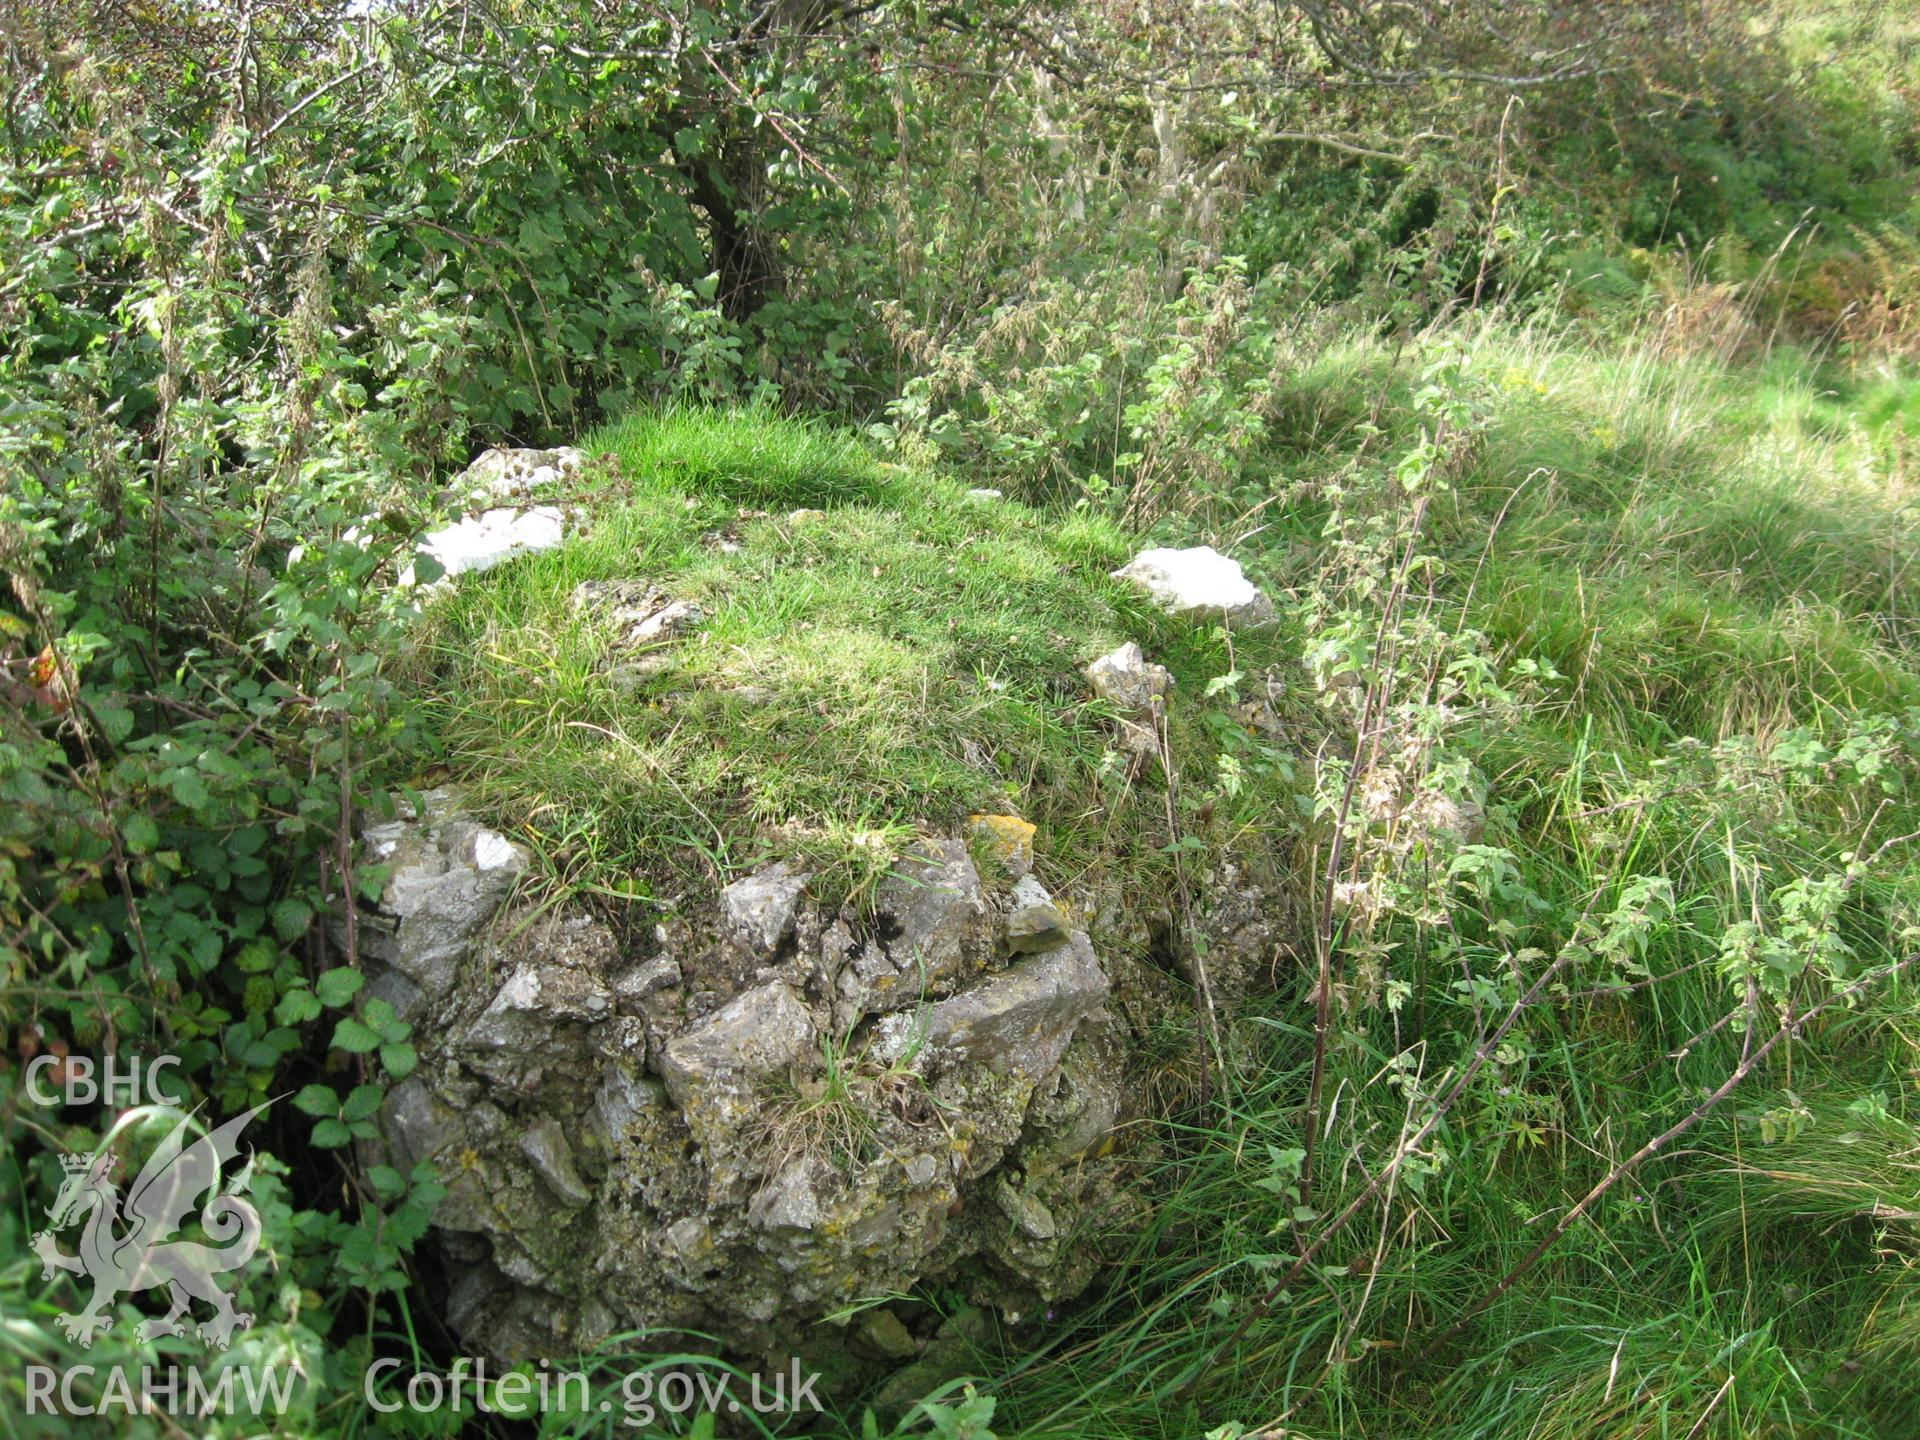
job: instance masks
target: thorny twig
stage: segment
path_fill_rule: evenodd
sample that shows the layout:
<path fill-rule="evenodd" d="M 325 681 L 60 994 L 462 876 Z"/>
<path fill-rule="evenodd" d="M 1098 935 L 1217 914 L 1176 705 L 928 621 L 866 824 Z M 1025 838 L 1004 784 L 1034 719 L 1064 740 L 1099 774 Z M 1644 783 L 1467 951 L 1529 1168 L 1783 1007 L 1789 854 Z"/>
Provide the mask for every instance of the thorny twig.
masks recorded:
<path fill-rule="evenodd" d="M 1379 725 L 1390 696 L 1391 656 L 1369 685 L 1362 702 L 1354 754 L 1349 766 L 1323 874 L 1319 914 L 1314 935 L 1317 967 L 1315 991 L 1315 1047 L 1304 1128 L 1301 1182 L 1303 1197 L 1311 1190 L 1332 1018 L 1332 959 L 1335 925 L 1335 893 L 1344 857 L 1345 840 L 1360 777 L 1370 761 L 1363 761 L 1362 749 L 1370 745 L 1377 756 L 1380 737 Z M 1382 637 L 1390 631 L 1403 601 L 1429 499 L 1423 494 L 1416 503 L 1410 530 L 1383 614 Z"/>
<path fill-rule="evenodd" d="M 1209 1370 L 1220 1354 L 1237 1344 L 1256 1321 L 1271 1311 L 1271 1306 L 1292 1288 L 1322 1250 L 1356 1218 L 1372 1198 L 1395 1179 L 1401 1167 L 1437 1129 L 1519 1019 L 1530 1008 L 1572 956 L 1565 952 L 1553 960 L 1529 989 L 1518 998 L 1497 1027 L 1481 1041 L 1469 1063 L 1460 1072 L 1418 1130 L 1401 1141 L 1390 1160 L 1349 1203 L 1308 1243 L 1299 1257 L 1252 1306 L 1232 1333 L 1211 1351 L 1188 1382 L 1190 1386 Z"/>

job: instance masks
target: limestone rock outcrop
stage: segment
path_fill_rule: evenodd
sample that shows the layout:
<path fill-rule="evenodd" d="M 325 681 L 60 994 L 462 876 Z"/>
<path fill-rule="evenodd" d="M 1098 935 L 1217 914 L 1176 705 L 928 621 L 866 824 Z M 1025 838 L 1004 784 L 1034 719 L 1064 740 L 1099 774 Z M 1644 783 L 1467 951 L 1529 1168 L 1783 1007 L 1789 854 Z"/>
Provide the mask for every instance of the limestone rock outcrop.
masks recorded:
<path fill-rule="evenodd" d="M 381 1120 L 394 1163 L 434 1158 L 449 1192 L 436 1220 L 454 1284 L 449 1313 L 468 1343 L 506 1359 L 566 1353 L 639 1326 L 703 1332 L 768 1352 L 819 1343 L 822 1319 L 929 1278 L 948 1277 L 1008 1313 L 1033 1311 L 1086 1286 L 1100 1260 L 1090 1237 L 1131 1214 L 1114 1139 L 1134 1113 L 1125 1076 L 1134 1035 L 1124 1011 L 1156 1003 L 1135 993 L 1119 1008 L 1112 974 L 1087 934 L 1031 873 L 1031 830 L 1006 822 L 976 833 L 975 845 L 1009 841 L 980 868 L 964 839 L 931 834 L 908 848 L 866 906 L 823 906 L 804 865 L 782 860 L 740 877 L 686 913 L 659 917 L 567 906 L 542 914 L 504 906 L 528 857 L 508 840 L 460 816 L 456 796 L 436 791 L 425 811 L 370 830 L 365 841 L 396 866 L 385 896 L 362 925 L 374 985 L 415 1023 L 421 1064 L 389 1097 Z M 843 1337 L 854 1355 L 907 1357 L 901 1334 L 853 1325 Z"/>
<path fill-rule="evenodd" d="M 419 537 L 418 549 L 442 569 L 445 578 L 484 571 L 520 555 L 556 549 L 566 537 L 569 517 L 556 503 L 532 503 L 537 493 L 578 478 L 587 462 L 585 453 L 570 446 L 552 450 L 490 449 L 451 482 L 448 493 L 455 504 L 473 512 Z M 413 584 L 413 570 L 410 566 L 402 582 Z"/>
<path fill-rule="evenodd" d="M 1124 567 L 1113 572 L 1113 578 L 1130 582 L 1145 592 L 1161 608 L 1179 618 L 1197 621 L 1225 621 L 1235 626 L 1261 626 L 1275 620 L 1273 601 L 1246 578 L 1239 563 L 1206 545 L 1181 549 L 1157 548 L 1143 551 Z"/>

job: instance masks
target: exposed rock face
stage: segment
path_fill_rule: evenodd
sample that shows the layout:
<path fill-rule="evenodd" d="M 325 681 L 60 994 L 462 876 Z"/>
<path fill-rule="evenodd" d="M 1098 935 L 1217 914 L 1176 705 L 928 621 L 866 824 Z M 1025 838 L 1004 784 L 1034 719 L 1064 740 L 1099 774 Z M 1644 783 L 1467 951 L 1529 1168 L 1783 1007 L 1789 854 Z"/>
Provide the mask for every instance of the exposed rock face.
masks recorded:
<path fill-rule="evenodd" d="M 588 461 L 585 453 L 571 446 L 550 450 L 490 448 L 450 483 L 448 492 L 455 504 L 478 511 L 420 537 L 418 548 L 440 565 L 447 578 L 484 571 L 519 555 L 556 549 L 566 537 L 567 517 L 554 503 L 530 504 L 537 493 L 577 479 Z M 414 583 L 411 566 L 402 583 Z"/>
<path fill-rule="evenodd" d="M 418 549 L 439 564 L 447 577 L 488 570 L 513 557 L 557 548 L 565 538 L 565 519 L 558 507 L 543 505 L 529 508 L 495 507 L 421 536 Z M 410 567 L 407 580 L 413 579 Z"/>
<path fill-rule="evenodd" d="M 1251 993 L 1271 985 L 1281 969 L 1297 963 L 1293 942 L 1305 929 L 1305 920 L 1296 911 L 1292 888 L 1284 877 L 1253 872 L 1231 859 L 1223 859 L 1202 878 L 1205 901 L 1196 922 L 1209 943 L 1208 966 L 1217 1002 L 1235 1003 Z"/>
<path fill-rule="evenodd" d="M 753 1115 L 759 1082 L 778 1076 L 802 1057 L 815 1040 L 814 1024 L 806 1007 L 789 987 L 777 981 L 744 993 L 717 1012 L 685 1029 L 665 1046 L 658 1067 L 669 1093 L 696 1138 L 712 1151 L 721 1147 Z"/>
<path fill-rule="evenodd" d="M 1034 1081 L 1055 1069 L 1078 1021 L 1104 1002 L 1110 988 L 1085 933 L 1077 933 L 1068 944 L 1048 954 L 1026 960 L 976 987 L 917 1013 L 890 1015 L 879 1024 L 876 1051 L 885 1060 L 923 1059 L 935 1069 L 977 1065 L 995 1074 L 1017 1074 Z"/>
<path fill-rule="evenodd" d="M 1255 626 L 1273 621 L 1275 612 L 1271 600 L 1246 578 L 1239 563 L 1207 546 L 1180 549 L 1158 548 L 1141 552 L 1126 566 L 1113 572 L 1113 577 L 1131 582 L 1146 592 L 1161 608 L 1178 617 L 1198 621 L 1224 620 L 1234 625 Z"/>
<path fill-rule="evenodd" d="M 670 639 L 697 626 L 707 618 L 705 609 L 695 602 L 676 598 L 665 591 L 641 581 L 614 580 L 582 582 L 571 594 L 575 610 L 594 615 L 614 629 L 617 649 L 630 650 Z"/>
<path fill-rule="evenodd" d="M 731 884 L 722 891 L 722 906 L 730 937 L 755 952 L 767 955 L 775 953 L 791 934 L 809 876 L 783 861 Z"/>
<path fill-rule="evenodd" d="M 562 909 L 523 926 L 486 924 L 527 857 L 459 816 L 443 793 L 423 817 L 376 829 L 368 840 L 408 860 L 370 927 L 384 936 L 377 958 L 409 986 L 422 1064 L 388 1099 L 382 1123 L 396 1161 L 434 1158 L 450 1191 L 437 1220 L 457 1280 L 449 1311 L 468 1343 L 506 1358 L 563 1353 L 633 1327 L 700 1330 L 773 1353 L 820 1344 L 819 1320 L 854 1302 L 947 1275 L 1007 1311 L 1032 1308 L 1083 1289 L 1100 1261 L 1088 1231 L 1130 1214 L 1113 1139 L 1130 1113 L 1125 1071 L 1132 1031 L 1110 1004 L 1114 986 L 1090 939 L 1029 873 L 983 881 L 964 842 L 936 837 L 917 843 L 878 889 L 872 913 L 821 906 L 802 868 L 782 862 L 736 880 L 700 910 L 622 931 L 587 911 Z M 918 1342 L 891 1315 L 852 1326 L 842 1338 L 852 1356 L 897 1363 L 913 1357 Z M 1031 831 L 1015 827 L 1015 861 L 1031 867 Z"/>
<path fill-rule="evenodd" d="M 1048 891 L 1030 874 L 1015 882 L 1006 923 L 1007 946 L 1014 953 L 1027 953 L 1045 950 L 1066 942 L 1069 937 L 1066 919 Z"/>
<path fill-rule="evenodd" d="M 1034 843 L 1037 826 L 1021 817 L 1003 814 L 976 814 L 969 817 L 969 832 L 989 866 L 1016 882 L 1032 870 L 1034 858 Z"/>
<path fill-rule="evenodd" d="M 884 943 L 885 967 L 862 972 L 852 995 L 868 1010 L 891 1010 L 914 1004 L 923 992 L 944 993 L 983 964 L 991 939 L 983 924 L 988 910 L 981 880 L 967 846 L 959 840 L 935 840 L 915 846 L 881 885 L 875 903 Z"/>
<path fill-rule="evenodd" d="M 1118 708 L 1137 711 L 1149 709 L 1155 701 L 1165 701 L 1174 687 L 1174 680 L 1168 668 L 1147 661 L 1141 648 L 1136 642 L 1128 641 L 1113 651 L 1096 659 L 1086 667 L 1085 672 L 1096 694 Z"/>
<path fill-rule="evenodd" d="M 870 1312 L 861 1323 L 854 1342 L 880 1358 L 897 1361 L 915 1359 L 919 1353 L 919 1346 L 904 1324 L 889 1310 L 882 1308 Z"/>
<path fill-rule="evenodd" d="M 443 788 L 424 794 L 424 822 L 406 809 L 395 820 L 371 825 L 362 832 L 362 848 L 367 859 L 391 867 L 379 912 L 361 921 L 358 938 L 361 954 L 389 968 L 379 989 L 405 1016 L 423 1001 L 431 1003 L 445 997 L 478 930 L 491 919 L 531 861 L 528 852 L 502 835 L 460 817 L 453 791 Z"/>
<path fill-rule="evenodd" d="M 1132 757 L 1136 772 L 1150 761 L 1159 758 L 1161 751 L 1160 712 L 1175 686 L 1174 678 L 1168 668 L 1148 661 L 1137 643 L 1129 641 L 1085 666 L 1084 672 L 1095 693 L 1119 711 L 1118 735 L 1121 749 Z"/>

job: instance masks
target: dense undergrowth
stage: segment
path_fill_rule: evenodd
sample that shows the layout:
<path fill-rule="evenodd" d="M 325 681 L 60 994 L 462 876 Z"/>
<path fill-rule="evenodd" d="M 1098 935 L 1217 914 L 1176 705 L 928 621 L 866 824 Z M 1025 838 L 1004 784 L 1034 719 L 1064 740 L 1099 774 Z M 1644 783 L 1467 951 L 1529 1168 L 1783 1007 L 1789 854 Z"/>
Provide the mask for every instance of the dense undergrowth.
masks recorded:
<path fill-rule="evenodd" d="M 19 1084 L 35 1055 L 175 1052 L 182 1098 L 227 1114 L 286 1092 L 251 1173 L 272 1260 L 241 1287 L 259 1321 L 222 1363 L 299 1370 L 287 1434 L 448 1433 L 463 1418 L 377 1415 L 359 1389 L 375 1354 L 429 1367 L 453 1354 L 419 1242 L 438 1182 L 365 1164 L 352 1145 L 414 1052 L 326 921 L 384 878 L 352 850 L 354 821 L 448 775 L 540 855 L 534 901 L 670 899 L 793 849 L 856 897 L 918 825 L 1003 807 L 1037 820 L 1050 881 L 1165 898 L 1171 869 L 1255 853 L 1293 871 L 1302 924 L 1230 1029 L 1204 1106 L 1176 1036 L 1151 1222 L 1085 1300 L 980 1347 L 968 1378 L 904 1417 L 837 1394 L 823 1432 L 1135 1436 L 1909 1436 L 1920 1403 L 1913 953 L 1920 950 L 1920 677 L 1910 577 L 1920 436 L 1917 22 L 1892 3 L 1672 6 L 1651 0 L 1591 17 L 1609 64 L 1553 78 L 1486 76 L 1565 42 L 1556 5 L 1508 6 L 1518 50 L 1476 23 L 1384 39 L 1347 5 L 1115 9 L 984 7 L 967 23 L 892 6 L 785 30 L 758 7 L 265 7 L 246 28 L 223 6 L 10 14 L 5 119 L 0 670 L 0 1176 L 0 1433 L 61 1432 L 23 1414 L 20 1365 L 184 1360 L 181 1345 L 111 1337 L 83 1356 L 55 1326 L 75 1296 L 28 1252 L 61 1169 L 115 1123 L 104 1108 L 40 1106 Z M 567 438 L 600 452 L 583 537 L 424 604 L 393 585 L 453 463 L 488 442 Z M 1282 624 L 1260 638 L 1171 625 L 1105 576 L 1142 542 L 1217 544 L 1276 597 Z M 1076 667 L 1126 637 L 1175 670 L 1171 774 L 1127 763 Z M 702 603 L 711 618 L 662 665 L 633 662 L 572 600 L 580 582 L 637 577 Z M 473 1433 L 632 1433 L 593 1415 L 465 1419 Z M 645 1336 L 595 1360 L 610 1374 L 662 1356 Z"/>
<path fill-rule="evenodd" d="M 1019 1369 L 1005 1393 L 1024 1422 L 1048 1433 L 1191 1434 L 1229 1415 L 1277 1434 L 1568 1435 L 1899 1435 L 1920 1396 L 1912 1323 L 1911 979 L 1893 973 L 1914 950 L 1914 664 L 1900 578 L 1915 520 L 1899 481 L 1912 456 L 1911 379 L 1840 373 L 1798 353 L 1735 369 L 1713 356 L 1664 354 L 1657 329 L 1632 351 L 1479 326 L 1429 342 L 1460 347 L 1478 434 L 1412 545 L 1417 623 L 1380 624 L 1379 602 L 1361 607 L 1365 644 L 1338 653 L 1384 695 L 1375 711 L 1423 736 L 1411 764 L 1438 784 L 1484 794 L 1487 824 L 1473 844 L 1426 855 L 1376 820 L 1350 834 L 1330 934 L 1343 1004 L 1328 1062 L 1319 1179 L 1302 1184 L 1314 1025 L 1292 997 L 1254 1019 L 1262 1063 L 1226 1115 L 1198 1125 L 1158 1225 L 1110 1302 Z M 1287 407 L 1314 427 L 1299 438 L 1294 502 L 1247 541 L 1301 605 L 1310 656 L 1330 566 L 1365 511 L 1406 504 L 1389 467 L 1417 427 L 1418 368 L 1364 344 L 1299 371 Z M 1523 1275 L 1501 1282 L 1573 1205 L 1647 1141 L 1692 1113 L 1781 1022 L 1844 992 L 1647 1167 L 1625 1174 Z M 1383 1175 L 1388 1203 L 1365 1206 L 1268 1311 L 1259 1304 L 1297 1252 Z M 1472 657 L 1524 668 L 1523 688 L 1446 694 L 1435 678 Z M 1355 463 L 1361 428 L 1383 433 L 1384 464 Z M 1323 809 L 1337 805 L 1342 771 L 1321 755 Z M 1307 855 L 1324 866 L 1328 833 L 1307 830 Z"/>

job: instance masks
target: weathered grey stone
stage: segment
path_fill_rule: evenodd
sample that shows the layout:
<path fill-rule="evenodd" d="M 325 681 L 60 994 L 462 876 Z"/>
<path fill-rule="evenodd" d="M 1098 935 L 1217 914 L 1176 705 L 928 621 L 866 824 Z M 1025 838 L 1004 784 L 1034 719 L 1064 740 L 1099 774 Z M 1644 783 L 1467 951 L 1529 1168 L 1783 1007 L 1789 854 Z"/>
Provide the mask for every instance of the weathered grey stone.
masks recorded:
<path fill-rule="evenodd" d="M 969 1373 L 979 1374 L 992 1342 L 992 1324 L 983 1313 L 969 1306 L 945 1320 L 918 1360 L 893 1373 L 879 1389 L 871 1402 L 880 1414 L 895 1418 L 941 1387 Z"/>
<path fill-rule="evenodd" d="M 1029 1142 L 1022 1148 L 1022 1158 L 1029 1174 L 1082 1162 L 1112 1137 L 1126 1107 L 1125 1041 L 1120 1026 L 1091 1017 L 1079 1027 L 1055 1074 L 1038 1086 L 1026 1114 Z"/>
<path fill-rule="evenodd" d="M 632 580 L 584 581 L 573 590 L 570 602 L 577 611 L 589 615 L 614 630 L 617 650 L 633 650 L 673 638 L 692 629 L 708 618 L 704 607 L 691 600 L 680 599 L 649 583 Z"/>
<path fill-rule="evenodd" d="M 812 1047 L 815 1031 L 808 1010 L 786 984 L 776 981 L 746 992 L 667 1043 L 659 1067 L 670 1094 L 703 1144 L 718 1141 L 750 1111 L 754 1083 L 794 1062 Z"/>
<path fill-rule="evenodd" d="M 925 993 L 946 993 L 982 965 L 987 947 L 982 925 L 989 911 L 980 877 L 967 847 L 957 839 L 924 841 L 910 849 L 877 891 L 875 907 L 885 952 L 868 951 L 856 965 L 858 1004 L 870 1011 L 894 1010 L 917 1003 Z"/>
<path fill-rule="evenodd" d="M 623 1002 L 638 1004 L 664 991 L 678 987 L 682 982 L 682 971 L 678 961 L 669 956 L 657 956 L 619 977 L 614 984 L 615 992 Z"/>
<path fill-rule="evenodd" d="M 458 816 L 459 792 L 444 787 L 423 795 L 424 814 L 370 825 L 361 834 L 365 858 L 390 866 L 389 877 L 374 913 L 362 917 L 358 937 L 361 954 L 394 969 L 420 990 L 415 1002 L 433 1003 L 444 997 L 453 983 L 456 968 L 480 928 L 490 921 L 531 863 L 530 853 L 504 836 Z"/>
<path fill-rule="evenodd" d="M 748 1218 L 753 1225 L 763 1230 L 813 1230 L 827 1215 L 818 1192 L 817 1159 L 810 1156 L 797 1159 L 788 1165 L 755 1195 L 748 1208 Z"/>
<path fill-rule="evenodd" d="M 1223 859 L 1203 875 L 1204 904 L 1196 918 L 1199 931 L 1207 943 L 1207 967 L 1216 1002 L 1233 1003 L 1260 985 L 1271 983 L 1269 977 L 1301 932 L 1302 918 L 1295 910 L 1285 878 L 1272 875 L 1254 876 L 1232 859 Z M 1337 887 L 1336 904 L 1346 891 Z"/>
<path fill-rule="evenodd" d="M 363 1001 L 379 1000 L 391 1005 L 400 1019 L 410 1020 L 422 1007 L 426 999 L 422 988 L 397 970 L 383 967 L 369 967 L 375 970 L 362 992 Z"/>
<path fill-rule="evenodd" d="M 889 1308 L 881 1307 L 866 1312 L 855 1333 L 855 1341 L 863 1349 L 878 1358 L 896 1361 L 914 1359 L 919 1353 L 919 1347 L 903 1322 Z"/>
<path fill-rule="evenodd" d="M 418 1071 L 387 1095 L 380 1116 L 386 1163 L 405 1173 L 422 1160 L 433 1160 L 447 1192 L 434 1210 L 434 1224 L 442 1231 L 460 1233 L 484 1232 L 498 1211 L 491 1193 L 493 1175 L 483 1175 L 466 1162 L 500 1133 L 503 1115 L 489 1104 L 462 1106 L 449 1104 Z"/>
<path fill-rule="evenodd" d="M 1147 661 L 1136 642 L 1128 642 L 1090 663 L 1084 671 L 1096 693 L 1120 710 L 1116 728 L 1120 751 L 1131 757 L 1130 771 L 1136 774 L 1161 757 L 1161 709 L 1174 687 L 1174 680 L 1167 668 Z"/>
<path fill-rule="evenodd" d="M 549 1067 L 573 1059 L 561 1033 L 613 1017 L 612 996 L 591 972 L 529 962 L 517 966 L 484 1010 L 457 1036 L 473 1068 L 502 1084 L 525 1090 L 537 1087 Z"/>
<path fill-rule="evenodd" d="M 669 1225 L 660 1233 L 659 1244 L 663 1251 L 683 1261 L 693 1261 L 705 1257 L 713 1248 L 711 1227 L 703 1216 L 687 1216 Z"/>
<path fill-rule="evenodd" d="M 989 1298 L 1010 1322 L 1085 1288 L 1099 1264 L 1097 1246 L 1079 1241 L 1074 1219 L 1099 1214 L 1104 1225 L 1142 1216 L 1150 1202 L 1126 1187 L 1110 1162 L 1090 1162 L 1058 1168 L 1039 1175 L 1030 1172 L 995 1193 L 993 1223 L 982 1228 L 985 1246 L 1004 1274 L 1018 1279 Z"/>
<path fill-rule="evenodd" d="M 510 1301 L 512 1287 L 491 1263 L 470 1263 L 451 1267 L 452 1277 L 447 1302 L 447 1315 L 449 1322 L 462 1332 L 472 1334 L 486 1328 L 497 1336 L 503 1328 L 501 1312 Z M 472 1245 L 482 1243 L 467 1237 Z"/>
<path fill-rule="evenodd" d="M 664 1088 L 659 1082 L 635 1078 L 622 1064 L 610 1063 L 604 1069 L 602 1081 L 595 1095 L 595 1113 L 602 1132 L 611 1143 L 619 1143 L 643 1117 L 658 1115 L 668 1106 Z"/>
<path fill-rule="evenodd" d="M 593 1202 L 593 1192 L 583 1183 L 575 1169 L 571 1147 L 556 1120 L 548 1117 L 534 1123 L 522 1133 L 518 1146 L 533 1164 L 536 1171 L 556 1198 L 572 1208 L 581 1208 Z"/>
<path fill-rule="evenodd" d="M 721 893 L 722 909 L 730 937 L 753 954 L 770 958 L 792 933 L 796 915 L 810 875 L 783 860 L 728 885 Z"/>
<path fill-rule="evenodd" d="M 1002 1175 L 996 1183 L 994 1197 L 1003 1214 L 1028 1238 L 1041 1241 L 1053 1240 L 1058 1234 L 1057 1220 L 1041 1199 L 1016 1185 L 1010 1177 Z"/>
<path fill-rule="evenodd" d="M 912 1015 L 889 1015 L 879 1023 L 874 1048 L 882 1057 L 895 1062 L 919 1048 L 937 1063 L 967 1062 L 1000 1074 L 1011 1071 L 1036 1078 L 1051 1071 L 1060 1059 L 1079 1021 L 1106 1000 L 1110 987 L 1085 932 L 1074 932 L 1064 946 L 1025 960 L 978 986 Z"/>
<path fill-rule="evenodd" d="M 432 1160 L 465 1139 L 465 1130 L 456 1111 L 439 1100 L 417 1073 L 392 1089 L 385 1100 L 381 1120 L 390 1163 L 405 1173 L 422 1160 Z"/>
<path fill-rule="evenodd" d="M 1067 921 L 1049 893 L 1037 879 L 1029 875 L 1018 880 L 1013 889 L 1005 926 L 1005 938 L 1009 950 L 1017 955 L 1050 949 L 1068 940 Z"/>
<path fill-rule="evenodd" d="M 1196 621 L 1223 620 L 1235 625 L 1256 626 L 1274 620 L 1273 602 L 1246 578 L 1239 563 L 1206 545 L 1182 549 L 1156 548 L 1141 552 L 1126 566 L 1112 573 L 1114 578 L 1133 583 L 1169 614 Z"/>
<path fill-rule="evenodd" d="M 578 478 L 586 463 L 586 453 L 572 446 L 547 450 L 500 448 L 493 448 L 479 456 L 448 487 L 456 501 L 526 499 L 543 487 L 561 484 Z"/>
<path fill-rule="evenodd" d="M 539 1029 L 556 1020 L 594 1021 L 607 1015 L 611 1008 L 607 991 L 590 977 L 528 964 L 514 970 L 477 1022 L 465 1032 L 470 1045 L 504 1048 L 533 1035 L 517 1029 L 523 1017 L 538 1017 Z"/>
<path fill-rule="evenodd" d="M 1166 667 L 1147 661 L 1139 645 L 1129 640 L 1111 652 L 1096 659 L 1084 669 L 1096 694 L 1122 710 L 1145 711 L 1156 701 L 1165 701 L 1174 687 L 1174 679 Z"/>
<path fill-rule="evenodd" d="M 689 600 L 675 600 L 636 625 L 629 633 L 630 643 L 642 644 L 682 633 L 697 626 L 707 618 L 707 611 L 696 602 Z"/>

